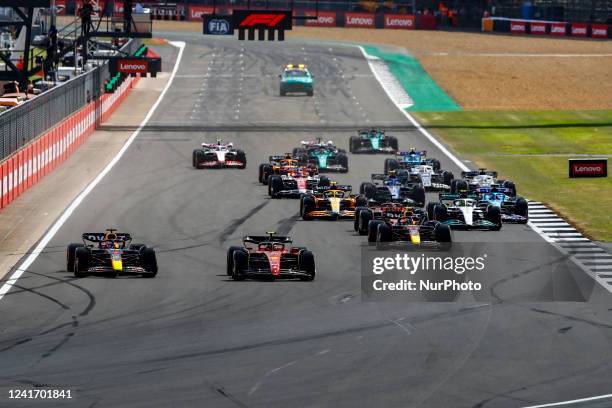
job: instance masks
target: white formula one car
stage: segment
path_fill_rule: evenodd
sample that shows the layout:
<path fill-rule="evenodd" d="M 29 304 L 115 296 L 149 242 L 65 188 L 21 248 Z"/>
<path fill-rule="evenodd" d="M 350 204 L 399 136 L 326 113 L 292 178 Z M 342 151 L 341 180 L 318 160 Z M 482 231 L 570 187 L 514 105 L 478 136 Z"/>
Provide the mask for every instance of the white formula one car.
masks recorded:
<path fill-rule="evenodd" d="M 239 149 L 235 149 L 232 143 L 223 144 L 221 140 L 217 140 L 217 143 L 202 143 L 202 148 L 193 151 L 193 167 L 197 168 L 235 168 L 244 169 L 246 166 L 246 156 L 245 152 Z"/>

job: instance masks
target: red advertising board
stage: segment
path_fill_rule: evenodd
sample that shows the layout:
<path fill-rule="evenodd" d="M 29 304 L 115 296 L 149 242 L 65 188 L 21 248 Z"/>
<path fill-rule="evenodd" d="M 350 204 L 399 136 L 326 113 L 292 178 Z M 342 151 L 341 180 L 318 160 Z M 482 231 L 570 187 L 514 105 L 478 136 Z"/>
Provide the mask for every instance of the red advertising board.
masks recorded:
<path fill-rule="evenodd" d="M 384 28 L 403 29 L 415 29 L 416 19 L 414 15 L 385 14 L 384 17 Z"/>
<path fill-rule="evenodd" d="M 607 177 L 607 158 L 601 158 L 599 159 L 569 159 L 569 178 L 586 177 Z"/>
<path fill-rule="evenodd" d="M 202 18 L 204 14 L 212 14 L 214 9 L 213 7 L 208 6 L 196 5 L 190 4 L 188 7 L 188 20 L 193 21 L 202 21 Z"/>
<path fill-rule="evenodd" d="M 588 25 L 584 23 L 572 23 L 571 28 L 571 34 L 572 36 L 581 37 L 586 37 L 587 35 L 587 29 Z"/>
<path fill-rule="evenodd" d="M 345 27 L 358 27 L 375 28 L 375 14 L 371 13 L 360 13 L 347 12 L 345 15 Z"/>
<path fill-rule="evenodd" d="M 527 30 L 527 23 L 524 21 L 512 20 L 510 23 L 510 29 L 511 33 L 518 34 L 525 34 Z"/>
<path fill-rule="evenodd" d="M 317 19 L 308 19 L 304 20 L 306 26 L 332 27 L 336 27 L 336 22 L 337 20 L 335 12 L 331 12 L 319 11 Z M 317 12 L 308 11 L 304 12 L 305 16 L 312 17 L 317 16 Z"/>
<path fill-rule="evenodd" d="M 140 73 L 145 75 L 148 71 L 148 61 L 143 59 L 121 59 L 117 61 L 117 70 L 122 73 L 131 74 Z"/>
<path fill-rule="evenodd" d="M 608 38 L 608 32 L 609 28 L 608 25 L 598 24 L 592 24 L 591 28 L 592 30 L 592 37 L 595 38 Z"/>
<path fill-rule="evenodd" d="M 419 16 L 419 29 L 431 30 L 435 30 L 437 26 L 436 17 L 433 15 L 429 15 L 431 14 L 425 15 L 425 14 Z"/>
<path fill-rule="evenodd" d="M 565 23 L 551 23 L 550 34 L 550 35 L 555 36 L 565 36 L 567 31 L 567 24 Z"/>
<path fill-rule="evenodd" d="M 546 34 L 546 23 L 540 22 L 531 22 L 530 25 L 530 33 L 534 35 L 542 35 Z"/>

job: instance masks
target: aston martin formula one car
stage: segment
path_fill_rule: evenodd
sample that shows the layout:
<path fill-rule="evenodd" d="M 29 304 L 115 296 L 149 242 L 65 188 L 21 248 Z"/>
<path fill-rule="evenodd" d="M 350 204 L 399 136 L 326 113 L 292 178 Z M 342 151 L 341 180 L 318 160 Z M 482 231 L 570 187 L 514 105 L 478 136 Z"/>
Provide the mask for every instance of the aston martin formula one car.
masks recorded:
<path fill-rule="evenodd" d="M 338 185 L 334 182 L 328 187 L 320 187 L 312 194 L 307 194 L 302 196 L 300 202 L 300 214 L 304 220 L 321 219 L 337 220 L 340 219 L 353 219 L 356 206 L 363 206 L 367 205 L 367 199 L 361 196 L 357 197 L 351 194 L 351 187 Z"/>
<path fill-rule="evenodd" d="M 306 64 L 288 64 L 281 75 L 279 75 L 281 80 L 280 85 L 280 96 L 284 96 L 290 93 L 305 93 L 309 96 L 313 96 L 314 90 L 314 78 L 305 65 Z"/>
<path fill-rule="evenodd" d="M 143 244 L 133 244 L 131 235 L 126 233 L 119 233 L 114 229 L 108 229 L 104 232 L 82 234 L 83 243 L 73 243 L 68 245 L 67 252 L 67 270 L 74 273 L 75 277 L 82 277 L 91 274 L 104 274 L 114 277 L 122 275 L 140 275 L 147 278 L 156 276 L 158 269 L 155 250 Z"/>
<path fill-rule="evenodd" d="M 421 207 L 425 206 L 425 189 L 420 181 L 412 181 L 408 174 L 404 173 L 403 177 L 398 177 L 393 170 L 390 174 L 371 174 L 371 182 L 365 182 L 360 185 L 360 194 L 363 194 L 368 200 L 372 200 L 381 203 L 394 201 Z"/>
<path fill-rule="evenodd" d="M 292 240 L 285 236 L 277 236 L 272 231 L 265 236 L 244 236 L 243 241 L 243 247 L 233 246 L 228 249 L 227 256 L 227 274 L 235 280 L 242 280 L 246 278 L 297 278 L 301 280 L 310 281 L 314 280 L 316 272 L 314 256 L 312 252 L 303 247 L 292 246 Z"/>
<path fill-rule="evenodd" d="M 396 153 L 398 150 L 398 142 L 396 137 L 387 135 L 384 129 L 367 129 L 365 130 L 359 130 L 356 136 L 351 136 L 349 142 L 349 148 L 350 152 L 355 154 L 362 153 Z"/>
<path fill-rule="evenodd" d="M 427 158 L 427 151 L 418 151 L 412 148 L 408 151 L 401 151 L 397 153 L 395 158 L 386 158 L 384 164 L 384 171 L 386 175 L 391 171 L 402 169 L 410 169 L 415 166 L 422 165 L 428 165 L 433 168 L 434 172 L 438 172 L 442 169 L 439 160 L 432 158 Z"/>
<path fill-rule="evenodd" d="M 466 191 L 474 192 L 481 188 L 502 188 L 506 190 L 507 195 L 514 197 L 516 196 L 516 187 L 513 181 L 507 180 L 499 180 L 497 171 L 489 171 L 483 168 L 476 171 L 461 172 L 461 179 L 455 180 L 451 185 L 451 193 L 460 193 Z"/>
<path fill-rule="evenodd" d="M 427 206 L 427 210 L 429 218 L 440 222 L 451 227 L 451 229 L 473 230 L 474 229 L 499 231 L 502 226 L 502 221 L 501 210 L 499 206 L 479 203 L 479 199 L 477 195 L 456 194 L 450 194 L 440 193 L 440 203 L 430 202 Z"/>
<path fill-rule="evenodd" d="M 192 155 L 193 167 L 198 168 L 235 168 L 244 169 L 246 166 L 246 155 L 244 151 L 234 148 L 233 143 L 223 144 L 221 140 L 217 140 L 217 143 L 202 143 L 202 148 L 194 150 Z"/>
<path fill-rule="evenodd" d="M 331 183 L 326 176 L 317 174 L 316 169 L 312 171 L 307 167 L 298 167 L 293 170 L 276 175 L 271 175 L 268 180 L 268 193 L 271 198 L 281 198 L 285 197 L 292 198 L 297 198 L 304 194 L 311 194 L 320 187 L 328 187 Z"/>
<path fill-rule="evenodd" d="M 309 164 L 318 166 L 320 172 L 337 172 L 344 173 L 348 172 L 348 157 L 345 150 L 337 148 L 331 141 L 323 142 L 320 138 L 315 141 L 301 141 L 301 147 L 294 149 L 293 156 L 300 161 L 300 164 Z"/>

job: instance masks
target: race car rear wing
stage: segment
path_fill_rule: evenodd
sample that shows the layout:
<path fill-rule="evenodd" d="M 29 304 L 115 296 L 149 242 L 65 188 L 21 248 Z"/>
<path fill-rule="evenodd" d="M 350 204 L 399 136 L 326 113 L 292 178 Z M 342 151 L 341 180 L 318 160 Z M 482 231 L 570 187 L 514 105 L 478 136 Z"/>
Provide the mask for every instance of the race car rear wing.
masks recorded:
<path fill-rule="evenodd" d="M 494 192 L 507 194 L 512 193 L 512 190 L 508 188 L 503 187 L 499 187 L 496 185 L 492 187 L 480 187 L 474 190 L 475 193 L 480 194 L 492 193 Z"/>
<path fill-rule="evenodd" d="M 352 186 L 348 185 L 339 185 L 335 184 L 337 185 L 322 186 L 318 186 L 316 190 L 316 192 L 324 192 L 330 190 L 339 190 L 347 192 L 351 192 L 352 190 Z"/>
<path fill-rule="evenodd" d="M 81 238 L 85 241 L 94 242 L 99 242 L 104 241 L 108 234 L 107 232 L 96 232 L 94 233 L 83 233 Z M 128 241 L 132 240 L 131 234 L 125 233 L 117 233 L 113 232 L 114 240 L 123 241 Z"/>
<path fill-rule="evenodd" d="M 462 178 L 472 178 L 479 175 L 488 175 L 497 178 L 498 174 L 496 171 L 487 171 L 486 169 L 482 168 L 477 171 L 472 171 L 462 172 L 461 175 Z"/>
<path fill-rule="evenodd" d="M 439 201 L 442 202 L 448 202 L 453 201 L 457 199 L 464 198 L 469 198 L 478 200 L 479 198 L 478 194 L 475 194 L 471 192 L 469 193 L 465 192 L 467 193 L 454 194 L 450 193 L 439 193 Z"/>
<path fill-rule="evenodd" d="M 258 244 L 263 242 L 284 243 L 292 243 L 292 239 L 287 236 L 273 236 L 268 235 L 264 236 L 243 236 L 243 243 L 249 243 Z"/>
<path fill-rule="evenodd" d="M 281 160 L 288 159 L 293 159 L 293 155 L 291 153 L 287 153 L 283 155 L 270 155 L 269 158 L 269 162 L 277 162 Z"/>

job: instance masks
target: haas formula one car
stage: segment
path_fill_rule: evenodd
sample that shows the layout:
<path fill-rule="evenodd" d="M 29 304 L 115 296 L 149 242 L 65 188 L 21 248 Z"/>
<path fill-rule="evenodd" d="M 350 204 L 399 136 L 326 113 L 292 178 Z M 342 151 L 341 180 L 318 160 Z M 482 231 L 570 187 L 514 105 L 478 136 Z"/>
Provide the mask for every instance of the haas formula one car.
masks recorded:
<path fill-rule="evenodd" d="M 227 274 L 235 280 L 242 280 L 248 277 L 275 278 L 297 278 L 301 280 L 310 281 L 314 280 L 316 271 L 314 257 L 312 252 L 303 247 L 292 246 L 292 240 L 285 236 L 276 236 L 274 232 L 268 232 L 268 236 L 247 236 L 243 238 L 243 247 L 232 246 L 227 251 Z"/>
<path fill-rule="evenodd" d="M 381 174 L 371 174 L 371 182 L 365 182 L 360 185 L 360 194 L 362 194 L 369 200 L 381 203 L 393 201 L 409 204 L 421 207 L 425 206 L 425 189 L 420 181 L 412 181 L 408 174 L 403 170 L 399 170 L 400 176 L 396 175 L 394 170 L 389 175 Z"/>
<path fill-rule="evenodd" d="M 396 137 L 387 135 L 384 129 L 374 129 L 359 130 L 356 136 L 351 136 L 349 142 L 350 152 L 355 154 L 362 153 L 396 153 L 398 150 L 398 141 Z"/>
<path fill-rule="evenodd" d="M 130 234 L 117 232 L 113 229 L 108 229 L 104 232 L 96 233 L 86 233 L 82 234 L 83 243 L 73 243 L 68 245 L 67 252 L 67 270 L 74 273 L 75 277 L 82 277 L 89 274 L 105 274 L 115 277 L 119 275 L 140 275 L 148 278 L 156 276 L 158 270 L 155 250 L 143 244 L 133 244 Z"/>
<path fill-rule="evenodd" d="M 300 164 L 304 165 L 308 164 L 317 166 L 321 172 L 337 172 L 344 173 L 348 172 L 348 157 L 345 150 L 337 148 L 332 141 L 322 142 L 321 137 L 314 141 L 301 141 L 301 147 L 294 149 L 293 156 L 300 161 Z"/>
<path fill-rule="evenodd" d="M 353 219 L 356 206 L 363 206 L 367 205 L 367 199 L 362 196 L 357 197 L 351 194 L 351 186 L 340 186 L 333 182 L 328 187 L 320 187 L 312 194 L 302 195 L 300 203 L 300 214 L 304 220 L 308 221 L 317 218 L 334 220 L 343 219 Z"/>
<path fill-rule="evenodd" d="M 221 140 L 217 140 L 217 143 L 202 143 L 202 148 L 193 151 L 193 167 L 197 168 L 235 168 L 244 169 L 246 166 L 246 155 L 244 151 L 234 148 L 232 143 L 223 144 Z"/>

